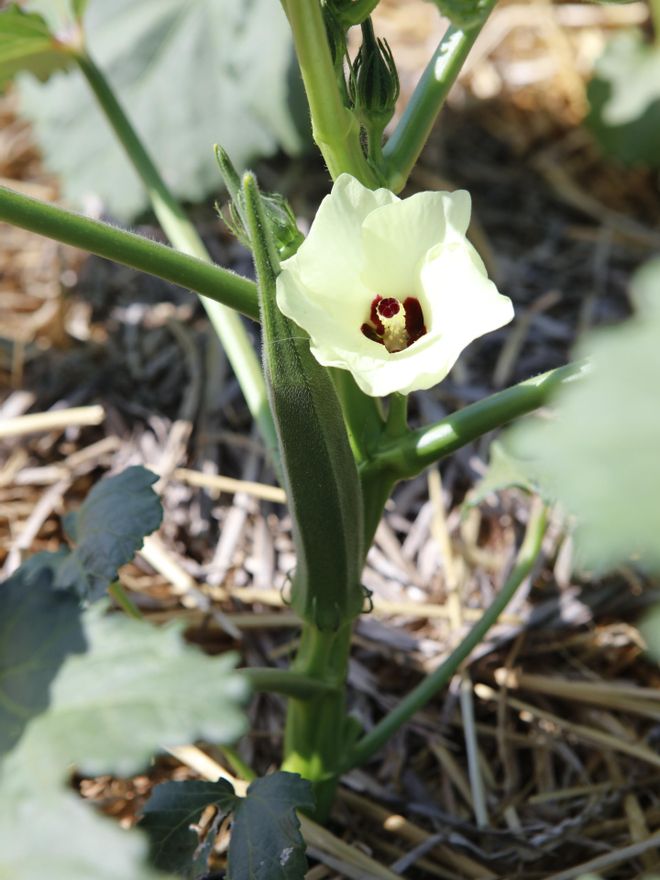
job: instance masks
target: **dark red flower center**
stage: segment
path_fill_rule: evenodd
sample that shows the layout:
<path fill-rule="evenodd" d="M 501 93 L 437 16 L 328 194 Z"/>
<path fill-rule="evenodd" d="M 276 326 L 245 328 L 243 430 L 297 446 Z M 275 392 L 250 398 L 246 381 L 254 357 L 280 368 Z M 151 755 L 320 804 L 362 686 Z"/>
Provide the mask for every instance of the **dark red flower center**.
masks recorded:
<path fill-rule="evenodd" d="M 361 325 L 361 332 L 368 338 L 385 346 L 391 354 L 406 349 L 424 335 L 427 331 L 424 321 L 423 311 L 418 299 L 414 297 L 408 297 L 402 302 L 393 297 L 386 297 L 376 296 L 371 303 L 369 317 L 367 321 Z"/>

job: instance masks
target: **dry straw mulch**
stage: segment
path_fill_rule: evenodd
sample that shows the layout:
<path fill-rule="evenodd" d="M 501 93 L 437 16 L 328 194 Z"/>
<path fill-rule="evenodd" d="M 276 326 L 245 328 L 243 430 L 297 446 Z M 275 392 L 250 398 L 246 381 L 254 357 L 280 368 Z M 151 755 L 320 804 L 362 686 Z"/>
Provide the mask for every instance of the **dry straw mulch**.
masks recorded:
<path fill-rule="evenodd" d="M 4 226 L 0 236 L 0 565 L 7 576 L 28 553 L 55 548 L 63 538 L 59 516 L 77 505 L 100 475 L 139 462 L 159 473 L 165 525 L 121 575 L 135 602 L 157 624 L 177 616 L 188 621 L 190 638 L 212 652 L 237 649 L 246 664 L 283 664 L 296 646 L 296 620 L 282 602 L 282 589 L 294 562 L 288 517 L 226 361 L 193 298 L 187 293 Z M 573 574 L 571 537 L 556 514 L 536 569 L 479 650 L 450 685 L 367 766 L 344 778 L 329 829 L 304 826 L 312 863 L 308 877 L 511 878 L 569 880 L 590 870 L 621 880 L 660 870 L 659 668 L 646 658 L 636 623 L 644 609 L 659 598 L 657 585 L 624 568 L 599 581 Z M 647 19 L 645 5 L 603 6 L 536 2 L 501 4 L 485 30 L 411 182 L 411 188 L 467 187 L 474 195 L 473 237 L 501 288 L 514 297 L 516 324 L 472 347 L 445 383 L 413 400 L 412 420 L 425 423 L 506 385 L 567 361 L 575 337 L 593 325 L 621 320 L 629 311 L 627 287 L 632 270 L 660 246 L 658 180 L 647 171 L 614 168 L 602 159 L 580 124 L 586 109 L 584 81 L 609 32 Z M 469 509 L 464 502 L 487 464 L 488 437 L 395 492 L 377 535 L 363 580 L 374 593 L 374 610 L 357 624 L 350 673 L 350 704 L 357 717 L 368 727 L 441 660 L 492 599 L 510 567 L 531 507 L 526 495 L 509 489 Z M 202 744 L 158 760 L 150 773 L 132 780 L 79 780 L 81 793 L 129 826 L 155 781 L 233 771 L 213 746 Z M 442 28 L 431 4 L 383 0 L 376 29 L 391 40 L 401 65 L 405 99 Z M 57 184 L 46 173 L 10 96 L 0 101 L 0 177 L 44 199 L 57 198 Z M 262 774 L 275 766 L 281 743 L 283 706 L 276 697 L 258 697 L 251 706 L 252 734 L 238 745 L 242 758 Z M 285 187 L 299 215 L 309 219 L 328 183 L 318 165 L 287 167 L 280 160 L 260 169 L 267 187 Z M 200 209 L 196 220 L 217 261 L 249 272 L 246 254 L 227 238 L 210 211 Z"/>

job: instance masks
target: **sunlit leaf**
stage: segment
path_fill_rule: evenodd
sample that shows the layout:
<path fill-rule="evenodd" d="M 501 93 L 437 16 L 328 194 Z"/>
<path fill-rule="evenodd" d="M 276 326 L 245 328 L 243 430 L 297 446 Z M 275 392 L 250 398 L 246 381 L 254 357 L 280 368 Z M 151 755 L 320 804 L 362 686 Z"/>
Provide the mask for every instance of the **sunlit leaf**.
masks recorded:
<path fill-rule="evenodd" d="M 577 518 L 576 535 L 579 562 L 600 572 L 632 560 L 649 569 L 660 571 L 660 259 L 647 264 L 635 277 L 633 294 L 639 308 L 636 316 L 616 327 L 592 332 L 580 343 L 576 356 L 588 358 L 592 371 L 583 379 L 565 388 L 556 398 L 553 418 L 528 420 L 513 430 L 508 442 L 514 452 L 531 461 L 540 481 Z"/>
<path fill-rule="evenodd" d="M 300 150 L 307 137 L 308 117 L 302 107 L 300 86 L 292 53 L 290 29 L 279 3 L 272 0 L 138 0 L 90 0 L 84 19 L 92 56 L 105 72 L 132 121 L 178 198 L 197 202 L 219 186 L 212 147 L 221 142 L 240 168 L 254 157 L 270 155 L 280 147 L 291 153 Z M 146 194 L 79 72 L 41 86 L 26 80 L 21 85 L 22 109 L 33 122 L 49 168 L 62 176 L 66 197 L 79 204 L 92 195 L 101 199 L 108 210 L 121 219 L 129 219 L 147 206 Z"/>
<path fill-rule="evenodd" d="M 167 876 L 149 867 L 147 859 L 147 839 L 138 832 L 122 830 L 116 823 L 97 814 L 92 807 L 68 792 L 35 787 L 27 791 L 17 789 L 6 782 L 0 785 L 0 879 L 5 880 L 167 880 Z"/>
<path fill-rule="evenodd" d="M 0 12 L 0 92 L 19 71 L 28 71 L 41 80 L 46 80 L 54 71 L 66 69 L 72 65 L 72 58 L 55 40 L 44 18 L 38 14 L 25 12 L 15 4 Z"/>
<path fill-rule="evenodd" d="M 72 764 L 91 775 L 106 773 L 130 775 L 143 769 L 151 756 L 165 746 L 180 745 L 203 738 L 215 743 L 231 743 L 245 731 L 246 720 L 240 707 L 246 696 L 246 683 L 234 673 L 235 655 L 207 656 L 184 642 L 180 627 L 158 628 L 120 615 L 105 615 L 97 604 L 84 613 L 83 628 L 88 647 L 86 654 L 68 655 L 51 684 L 50 704 L 47 710 L 32 720 L 6 761 L 12 772 L 35 774 L 45 780 L 58 781 Z"/>
<path fill-rule="evenodd" d="M 628 31 L 618 35 L 609 42 L 603 54 L 596 63 L 594 76 L 588 87 L 590 107 L 587 124 L 606 153 L 626 163 L 642 163 L 655 167 L 660 166 L 660 48 L 645 40 L 640 31 Z"/>

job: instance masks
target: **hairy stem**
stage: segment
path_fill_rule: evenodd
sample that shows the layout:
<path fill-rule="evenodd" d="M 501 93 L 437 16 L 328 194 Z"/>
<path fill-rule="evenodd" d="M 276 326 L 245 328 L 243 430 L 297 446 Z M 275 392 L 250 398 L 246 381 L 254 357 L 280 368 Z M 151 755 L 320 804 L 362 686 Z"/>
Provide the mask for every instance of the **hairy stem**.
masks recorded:
<path fill-rule="evenodd" d="M 384 149 L 384 155 L 389 188 L 398 193 L 403 187 L 428 138 L 438 114 L 472 47 L 496 1 L 492 0 L 481 24 L 466 30 L 452 26 L 446 31 L 428 64 L 395 130 Z"/>
<path fill-rule="evenodd" d="M 479 644 L 505 608 L 525 578 L 529 576 L 540 551 L 547 520 L 545 505 L 537 498 L 532 509 L 524 538 L 513 569 L 495 600 L 458 646 L 436 670 L 425 678 L 388 714 L 354 746 L 341 770 L 345 772 L 367 761 L 390 739 L 393 734 L 436 695 L 448 682 L 461 664 Z"/>
<path fill-rule="evenodd" d="M 35 199 L 0 185 L 0 220 L 146 273 L 194 291 L 240 312 L 256 321 L 259 317 L 256 286 L 253 282 L 219 266 L 207 263 L 154 241 L 82 215 Z"/>
<path fill-rule="evenodd" d="M 290 23 L 299 64 L 310 109 L 314 139 L 322 153 L 331 175 L 334 180 L 343 172 L 348 172 L 367 186 L 376 186 L 377 182 L 374 174 L 367 162 L 361 147 L 359 126 L 351 111 L 344 105 L 337 82 L 319 0 L 286 0 L 285 9 Z"/>
<path fill-rule="evenodd" d="M 546 403 L 559 386 L 574 380 L 586 369 L 583 365 L 569 364 L 523 382 L 468 406 L 450 415 L 431 426 L 424 427 L 392 440 L 385 440 L 371 461 L 364 464 L 360 470 L 363 478 L 371 471 L 382 471 L 395 474 L 397 479 L 405 479 L 414 477 L 428 466 L 491 430 L 530 412 Z"/>
<path fill-rule="evenodd" d="M 285 759 L 281 769 L 298 773 L 313 782 L 316 801 L 315 819 L 322 822 L 327 818 L 335 791 L 339 764 L 343 757 L 349 725 L 345 705 L 345 687 L 352 626 L 350 622 L 342 623 L 337 631 L 321 631 L 312 624 L 304 621 L 302 630 L 300 647 L 292 668 L 298 674 L 326 684 L 326 690 L 320 687 L 317 697 L 310 699 L 291 699 L 288 707 L 285 734 Z M 334 692 L 327 693 L 327 685 L 334 687 Z"/>

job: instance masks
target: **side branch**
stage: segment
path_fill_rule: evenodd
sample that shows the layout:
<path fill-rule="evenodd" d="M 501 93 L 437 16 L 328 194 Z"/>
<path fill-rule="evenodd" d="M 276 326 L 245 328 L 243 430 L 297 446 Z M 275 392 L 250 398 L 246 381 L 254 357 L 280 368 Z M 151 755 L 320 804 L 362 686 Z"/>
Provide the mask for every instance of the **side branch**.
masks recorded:
<path fill-rule="evenodd" d="M 0 185 L 0 220 L 147 273 L 196 292 L 239 311 L 253 320 L 259 320 L 256 288 L 253 282 L 216 265 L 206 263 L 161 244 L 110 225 L 24 195 Z"/>
<path fill-rule="evenodd" d="M 513 386 L 466 407 L 446 417 L 433 425 L 424 427 L 382 444 L 373 459 L 363 466 L 360 473 L 365 474 L 374 471 L 388 471 L 396 475 L 398 479 L 413 478 L 428 466 L 488 432 L 534 410 L 546 403 L 558 387 L 579 377 L 588 368 L 583 364 L 569 364 Z"/>
<path fill-rule="evenodd" d="M 492 0 L 481 24 L 466 30 L 450 26 L 442 38 L 428 64 L 394 132 L 384 148 L 388 185 L 394 192 L 399 192 L 404 186 L 429 136 L 439 112 L 471 49 L 495 3 Z"/>

